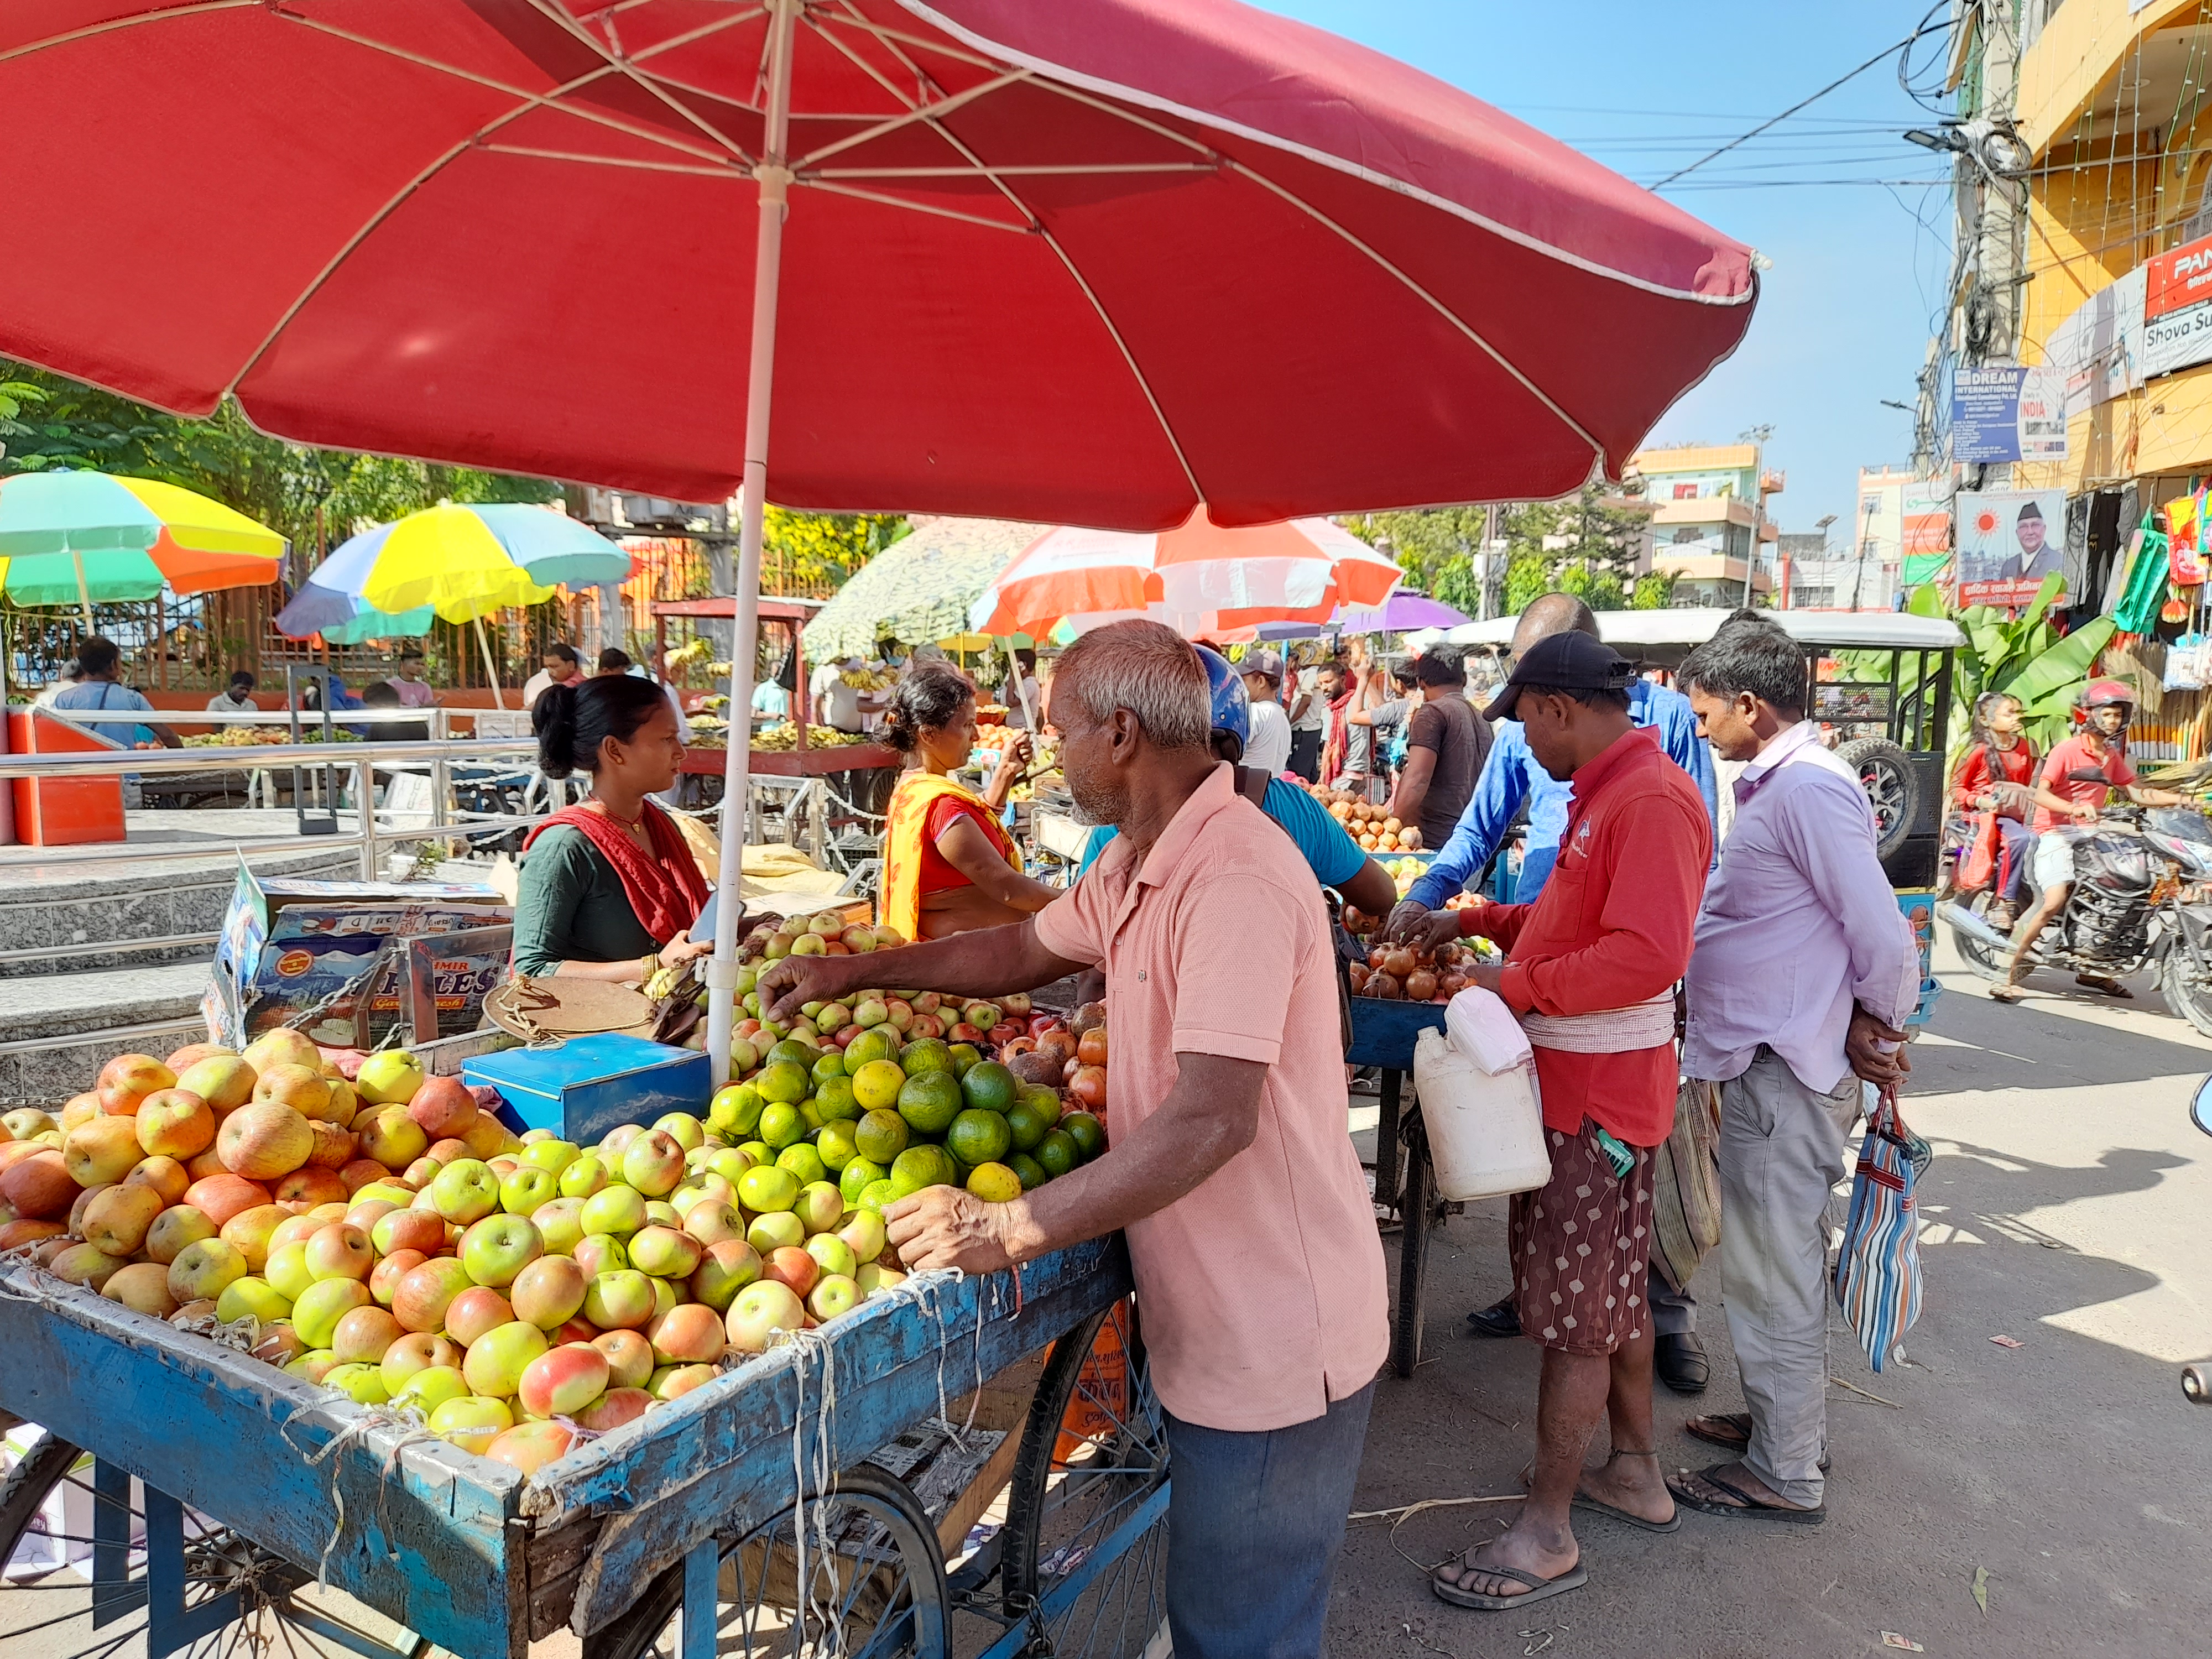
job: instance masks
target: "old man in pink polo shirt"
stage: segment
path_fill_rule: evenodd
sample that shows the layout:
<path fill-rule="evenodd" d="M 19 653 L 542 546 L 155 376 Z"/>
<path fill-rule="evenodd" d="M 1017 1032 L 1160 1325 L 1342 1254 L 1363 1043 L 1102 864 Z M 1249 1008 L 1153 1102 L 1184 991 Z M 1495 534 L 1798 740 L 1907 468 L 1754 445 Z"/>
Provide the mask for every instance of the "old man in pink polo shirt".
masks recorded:
<path fill-rule="evenodd" d="M 1048 983 L 1088 966 L 1103 969 L 1115 1053 L 1109 1077 L 1109 1151 L 1097 1161 L 1013 1201 L 992 1205 L 951 1186 L 927 1188 L 887 1211 L 890 1236 L 909 1266 L 990 1272 L 1120 1228 L 1127 1232 L 1152 1381 L 1168 1415 L 1173 1468 L 1166 1601 L 1178 1659 L 1319 1654 L 1329 1589 L 1388 1334 L 1384 1267 L 1364 1178 L 1348 1138 L 1336 984 L 1328 918 L 1317 884 L 1292 841 L 1240 794 L 1211 751 L 1209 682 L 1194 649 L 1163 625 L 1130 621 L 1090 632 L 1060 657 L 1048 709 L 1070 792 L 1086 815 L 1121 830 L 1085 881 L 1030 920 L 913 946 L 899 954 L 904 979 L 966 995 L 999 995 Z M 761 981 L 778 1015 L 882 977 L 878 959 L 787 957 Z"/>

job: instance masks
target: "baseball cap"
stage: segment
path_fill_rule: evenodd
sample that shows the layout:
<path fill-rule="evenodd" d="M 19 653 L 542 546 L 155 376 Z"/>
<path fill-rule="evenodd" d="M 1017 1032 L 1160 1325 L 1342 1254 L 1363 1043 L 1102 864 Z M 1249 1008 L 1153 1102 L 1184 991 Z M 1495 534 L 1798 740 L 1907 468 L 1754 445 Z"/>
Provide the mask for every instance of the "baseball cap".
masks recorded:
<path fill-rule="evenodd" d="M 1522 688 L 1534 686 L 1573 690 L 1627 690 L 1636 678 L 1632 665 L 1611 647 L 1586 634 L 1571 630 L 1543 637 L 1520 653 L 1509 680 L 1484 712 L 1486 720 L 1511 719 Z"/>
<path fill-rule="evenodd" d="M 1268 649 L 1260 648 L 1247 651 L 1237 665 L 1240 673 L 1256 674 L 1279 680 L 1283 672 L 1281 659 L 1276 653 Z"/>

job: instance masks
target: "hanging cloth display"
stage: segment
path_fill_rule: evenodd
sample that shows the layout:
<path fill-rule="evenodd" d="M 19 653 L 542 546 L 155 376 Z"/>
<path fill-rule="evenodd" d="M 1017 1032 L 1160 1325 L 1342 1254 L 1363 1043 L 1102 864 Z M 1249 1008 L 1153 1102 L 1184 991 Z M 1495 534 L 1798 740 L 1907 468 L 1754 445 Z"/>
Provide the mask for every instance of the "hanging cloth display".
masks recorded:
<path fill-rule="evenodd" d="M 2153 632 L 2165 593 L 2169 568 L 2167 537 L 2154 528 L 2148 516 L 2136 532 L 2137 544 L 2129 565 L 2126 584 L 2115 613 L 2116 628 L 2122 632 L 2145 635 Z"/>
<path fill-rule="evenodd" d="M 2201 541 L 2203 497 L 2199 494 L 2178 498 L 2166 503 L 2170 567 L 2173 584 L 2185 587 L 2202 585 L 2205 579 L 2205 567 Z"/>

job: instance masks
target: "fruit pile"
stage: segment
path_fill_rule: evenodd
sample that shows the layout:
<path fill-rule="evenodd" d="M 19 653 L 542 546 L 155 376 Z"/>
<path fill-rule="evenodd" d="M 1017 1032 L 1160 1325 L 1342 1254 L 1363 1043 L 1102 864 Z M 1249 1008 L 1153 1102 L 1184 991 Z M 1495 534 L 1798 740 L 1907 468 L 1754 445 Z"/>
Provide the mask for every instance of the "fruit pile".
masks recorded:
<path fill-rule="evenodd" d="M 854 925 L 830 934 L 837 919 L 827 912 L 804 928 L 754 934 L 738 983 L 745 1014 L 732 1048 L 733 1084 L 718 1094 L 708 1112 L 708 1128 L 744 1141 L 805 1181 L 835 1181 L 846 1202 L 872 1210 L 932 1184 L 955 1184 L 988 1201 L 1006 1201 L 1073 1169 L 1104 1151 L 1107 1036 L 1102 1006 L 1091 1005 L 1066 1022 L 1034 1011 L 1026 994 L 965 1001 L 915 988 L 860 990 L 844 1002 L 807 1002 L 788 1026 L 763 1020 L 757 980 L 770 963 L 787 955 L 864 953 L 900 942 L 896 933 Z M 894 976 L 897 951 L 884 954 L 885 978 Z"/>
<path fill-rule="evenodd" d="M 289 1030 L 262 1037 L 241 1054 L 198 1044 L 169 1056 L 121 1055 L 56 1116 L 27 1109 L 0 1119 L 0 1250 L 27 1248 L 46 1270 L 147 1315 L 198 1328 L 249 1320 L 254 1357 L 365 1403 L 418 1410 L 434 1433 L 530 1473 L 569 1449 L 580 1431 L 610 1431 L 711 1379 L 726 1354 L 755 1354 L 782 1334 L 831 1320 L 903 1279 L 875 1206 L 849 1204 L 811 1147 L 805 1164 L 681 1113 L 614 1130 L 588 1149 L 537 1130 L 516 1138 L 457 1079 L 425 1076 L 402 1050 L 373 1054 L 349 1083 L 307 1038 Z M 732 1127 L 761 1091 L 739 1087 L 716 1097 L 716 1122 Z M 887 1190 L 922 1186 L 909 1164 Z"/>
<path fill-rule="evenodd" d="M 753 738 L 752 749 L 761 752 L 786 752 L 796 749 L 798 731 L 794 724 L 787 720 L 764 728 Z M 807 729 L 807 742 L 810 747 L 822 748 L 862 744 L 872 740 L 866 734 L 845 732 L 825 726 L 810 724 Z"/>
<path fill-rule="evenodd" d="M 1482 951 L 1472 944 L 1449 943 L 1437 948 L 1389 944 L 1379 936 L 1382 920 L 1346 907 L 1342 916 L 1347 931 L 1369 947 L 1365 963 L 1352 963 L 1346 969 L 1352 994 L 1389 1000 L 1444 1002 L 1473 982 L 1465 969 L 1482 957 Z M 1462 908 L 1456 899 L 1450 908 Z"/>
<path fill-rule="evenodd" d="M 184 737 L 180 741 L 185 747 L 234 747 L 282 745 L 294 741 L 286 729 L 275 726 L 228 726 L 212 733 L 197 733 Z M 300 741 L 312 743 L 325 741 L 319 723 L 304 728 Z M 358 735 L 339 727 L 333 732 L 337 742 L 360 742 Z"/>
<path fill-rule="evenodd" d="M 896 687 L 899 675 L 886 667 L 872 669 L 865 668 L 842 672 L 839 677 L 841 683 L 848 687 L 866 692 L 887 690 Z"/>
<path fill-rule="evenodd" d="M 1330 811 L 1366 852 L 1386 854 L 1421 850 L 1422 840 L 1419 829 L 1388 814 L 1386 808 L 1370 803 L 1353 793 L 1332 789 L 1318 784 L 1307 784 L 1308 792 Z"/>

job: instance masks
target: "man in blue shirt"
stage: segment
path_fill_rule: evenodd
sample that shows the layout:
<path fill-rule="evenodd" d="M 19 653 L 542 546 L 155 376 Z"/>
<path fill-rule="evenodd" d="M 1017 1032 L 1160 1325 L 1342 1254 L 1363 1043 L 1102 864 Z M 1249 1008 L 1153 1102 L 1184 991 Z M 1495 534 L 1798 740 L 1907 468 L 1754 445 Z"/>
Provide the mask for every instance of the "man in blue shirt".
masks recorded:
<path fill-rule="evenodd" d="M 1349 903 L 1372 915 L 1385 915 L 1397 896 L 1391 876 L 1362 851 L 1343 828 L 1306 790 L 1279 777 L 1268 776 L 1260 808 L 1289 835 L 1322 885 L 1337 890 Z M 1217 653 L 1202 646 L 1196 648 L 1207 670 L 1212 696 L 1212 744 L 1218 758 L 1239 765 L 1249 735 L 1248 691 L 1235 669 Z M 1078 876 L 1087 871 L 1117 831 L 1103 824 L 1093 830 L 1084 846 Z"/>
<path fill-rule="evenodd" d="M 1521 871 L 1514 901 L 1533 904 L 1550 876 L 1572 798 L 1572 783 L 1553 780 L 1534 758 L 1518 721 L 1500 720 L 1474 792 L 1449 838 L 1389 918 L 1389 933 L 1395 939 L 1412 934 L 1426 915 L 1480 878 L 1525 800 L 1528 810 Z M 1696 782 L 1711 818 L 1716 817 L 1717 798 L 1713 761 L 1686 696 L 1638 679 L 1629 691 L 1633 724 L 1656 729 L 1662 750 Z M 1654 1265 L 1648 1291 L 1657 1338 L 1654 1370 L 1677 1393 L 1700 1394 L 1709 1379 L 1709 1364 L 1694 1329 L 1696 1304 L 1687 1291 L 1675 1291 Z M 1510 647 L 1516 657 L 1545 637 L 1571 630 L 1598 637 L 1597 619 L 1582 599 L 1553 592 L 1532 601 L 1518 621 Z M 1478 1334 L 1510 1337 L 1520 1333 L 1511 1297 L 1468 1316 Z"/>

